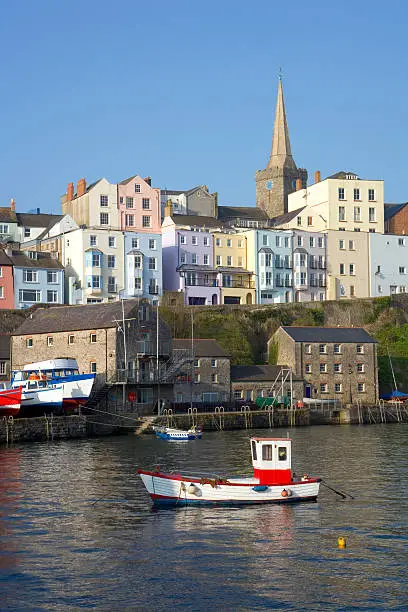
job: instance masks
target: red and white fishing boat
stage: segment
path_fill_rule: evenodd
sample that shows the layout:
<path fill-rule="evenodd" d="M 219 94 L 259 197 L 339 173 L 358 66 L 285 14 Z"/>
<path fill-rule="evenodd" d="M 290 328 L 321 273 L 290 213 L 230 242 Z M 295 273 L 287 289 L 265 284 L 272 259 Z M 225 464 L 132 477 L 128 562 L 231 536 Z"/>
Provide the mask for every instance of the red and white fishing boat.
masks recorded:
<path fill-rule="evenodd" d="M 216 476 L 209 477 L 205 476 L 201 477 L 172 473 L 163 473 L 158 470 L 152 471 L 138 470 L 141 478 L 152 500 L 155 505 L 174 505 L 178 506 L 214 504 L 219 505 L 235 505 L 269 503 L 290 503 L 306 501 L 317 501 L 321 479 L 310 477 L 305 473 L 302 478 L 296 478 L 291 469 L 291 440 L 287 438 L 254 438 L 250 439 L 254 474 L 250 477 L 239 477 L 223 478 Z"/>
<path fill-rule="evenodd" d="M 7 416 L 15 416 L 19 413 L 21 405 L 22 392 L 22 388 L 21 386 L 17 388 L 6 388 L 0 389 L 0 417 Z"/>

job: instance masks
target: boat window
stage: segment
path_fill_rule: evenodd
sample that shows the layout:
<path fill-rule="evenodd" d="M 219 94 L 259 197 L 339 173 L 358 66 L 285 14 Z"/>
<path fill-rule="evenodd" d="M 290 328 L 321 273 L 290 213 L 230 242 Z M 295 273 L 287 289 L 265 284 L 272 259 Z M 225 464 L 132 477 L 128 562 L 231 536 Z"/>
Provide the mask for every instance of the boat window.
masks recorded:
<path fill-rule="evenodd" d="M 37 382 L 35 381 L 29 381 L 28 384 L 28 388 L 31 389 L 37 388 Z"/>
<path fill-rule="evenodd" d="M 265 461 L 272 461 L 272 445 L 264 444 L 262 447 L 262 459 Z"/>
<path fill-rule="evenodd" d="M 287 459 L 287 448 L 285 447 L 278 447 L 278 460 L 281 461 L 286 461 Z"/>
<path fill-rule="evenodd" d="M 56 370 L 55 369 L 54 374 L 56 377 L 60 377 L 62 374 L 61 370 Z"/>
<path fill-rule="evenodd" d="M 52 379 L 53 374 L 52 373 L 51 371 L 47 371 L 46 376 L 46 377 L 48 380 Z"/>
<path fill-rule="evenodd" d="M 44 388 L 48 385 L 46 385 L 46 381 L 40 381 L 39 380 L 38 385 L 40 388 Z"/>
<path fill-rule="evenodd" d="M 65 375 L 68 376 L 72 375 L 72 371 L 70 370 L 65 370 Z"/>
<path fill-rule="evenodd" d="M 256 445 L 255 441 L 252 441 L 252 456 L 254 461 L 258 460 L 257 459 L 257 456 Z"/>

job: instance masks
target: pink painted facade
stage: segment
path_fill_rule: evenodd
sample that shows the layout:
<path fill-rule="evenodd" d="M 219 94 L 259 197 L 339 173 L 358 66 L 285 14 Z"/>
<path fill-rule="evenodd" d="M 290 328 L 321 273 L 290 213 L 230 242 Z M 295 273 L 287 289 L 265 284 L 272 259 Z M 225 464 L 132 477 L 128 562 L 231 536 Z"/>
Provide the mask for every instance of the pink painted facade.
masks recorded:
<path fill-rule="evenodd" d="M 161 233 L 160 196 L 160 189 L 151 187 L 149 177 L 144 179 L 137 175 L 119 183 L 117 197 L 119 216 L 119 229 L 125 231 L 129 231 Z"/>
<path fill-rule="evenodd" d="M 14 298 L 14 287 L 13 270 L 13 266 L 2 263 L 2 259 L 1 257 L 0 266 L 0 309 L 15 309 Z"/>

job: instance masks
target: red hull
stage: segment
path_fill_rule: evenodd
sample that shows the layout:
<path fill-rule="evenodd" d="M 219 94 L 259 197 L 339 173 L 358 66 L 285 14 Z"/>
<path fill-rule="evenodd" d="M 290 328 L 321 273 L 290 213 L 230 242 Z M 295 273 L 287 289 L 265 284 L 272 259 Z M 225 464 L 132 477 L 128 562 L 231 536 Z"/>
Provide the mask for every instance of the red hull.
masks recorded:
<path fill-rule="evenodd" d="M 20 410 L 21 402 L 22 391 L 22 387 L 12 389 L 0 390 L 0 416 L 14 416 L 18 414 Z"/>

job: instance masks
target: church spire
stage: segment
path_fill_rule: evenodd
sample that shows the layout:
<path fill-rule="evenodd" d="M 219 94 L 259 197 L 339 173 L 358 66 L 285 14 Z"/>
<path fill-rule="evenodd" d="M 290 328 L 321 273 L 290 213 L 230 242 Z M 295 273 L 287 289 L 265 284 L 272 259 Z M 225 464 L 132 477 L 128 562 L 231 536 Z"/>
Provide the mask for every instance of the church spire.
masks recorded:
<path fill-rule="evenodd" d="M 274 129 L 271 153 L 268 165 L 269 168 L 276 167 L 287 167 L 296 168 L 292 155 L 287 121 L 284 100 L 281 73 L 279 79 L 277 101 L 276 107 Z"/>

